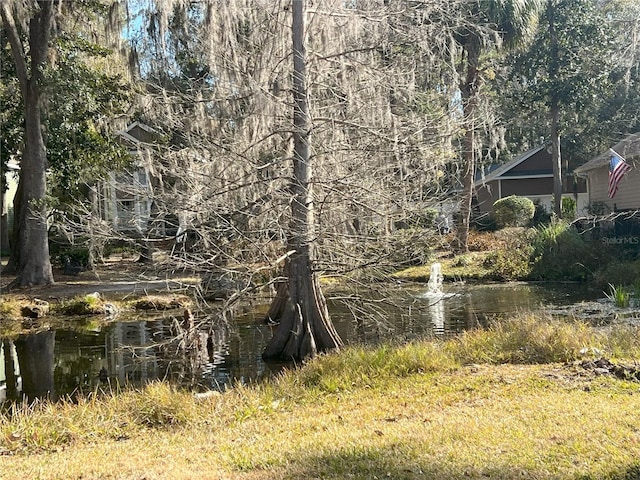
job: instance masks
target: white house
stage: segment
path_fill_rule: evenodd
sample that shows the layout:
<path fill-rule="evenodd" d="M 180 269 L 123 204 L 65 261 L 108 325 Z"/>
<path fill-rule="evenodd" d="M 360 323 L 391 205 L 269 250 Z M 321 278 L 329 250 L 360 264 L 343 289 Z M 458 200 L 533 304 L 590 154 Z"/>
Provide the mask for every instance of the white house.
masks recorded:
<path fill-rule="evenodd" d="M 124 144 L 135 159 L 134 167 L 120 172 L 111 172 L 107 181 L 102 183 L 100 187 L 100 215 L 102 219 L 108 221 L 116 231 L 133 231 L 142 232 L 146 230 L 150 215 L 151 203 L 151 189 L 150 174 L 152 163 L 154 144 L 161 135 L 148 125 L 139 122 L 135 122 L 122 131 L 117 133 L 120 142 Z"/>

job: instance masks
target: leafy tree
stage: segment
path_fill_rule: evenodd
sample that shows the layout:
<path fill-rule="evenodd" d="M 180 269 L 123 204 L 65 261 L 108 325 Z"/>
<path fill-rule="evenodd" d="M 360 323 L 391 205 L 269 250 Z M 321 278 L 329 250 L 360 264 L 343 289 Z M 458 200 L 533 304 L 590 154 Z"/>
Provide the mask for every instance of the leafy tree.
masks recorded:
<path fill-rule="evenodd" d="M 52 47 L 56 58 L 55 63 L 46 69 L 46 88 L 47 98 L 44 104 L 44 115 L 47 134 L 48 163 L 52 174 L 49 180 L 51 194 L 62 204 L 80 196 L 83 185 L 94 182 L 103 177 L 107 171 L 117 170 L 128 163 L 129 157 L 126 148 L 116 141 L 111 123 L 113 117 L 125 114 L 129 106 L 131 89 L 121 74 L 109 74 L 93 62 L 97 59 L 104 59 L 112 55 L 112 50 L 85 40 L 80 34 L 69 32 L 58 37 Z"/>
<path fill-rule="evenodd" d="M 592 112 L 591 106 L 599 98 L 603 98 L 610 87 L 609 73 L 612 65 L 609 61 L 612 44 L 607 22 L 598 9 L 596 3 L 589 0 L 547 0 L 543 10 L 535 37 L 528 49 L 517 55 L 513 75 L 517 82 L 514 93 L 520 98 L 520 107 L 530 111 L 543 105 L 550 119 L 548 131 L 551 137 L 554 173 L 554 212 L 560 218 L 562 214 L 561 204 L 563 171 L 568 170 L 568 160 L 562 161 L 560 141 L 562 132 L 567 131 L 569 118 L 574 120 L 579 113 Z"/>
<path fill-rule="evenodd" d="M 457 3 L 459 11 L 452 17 L 460 22 L 454 27 L 454 39 L 462 51 L 462 60 L 460 64 L 460 88 L 466 128 L 463 143 L 464 164 L 463 177 L 463 190 L 460 212 L 461 224 L 458 228 L 458 240 L 460 248 L 465 251 L 468 249 L 468 233 L 470 224 L 474 177 L 476 169 L 476 127 L 478 111 L 478 104 L 484 80 L 482 61 L 482 54 L 492 48 L 502 45 L 515 45 L 522 41 L 535 25 L 534 17 L 540 4 L 537 0 L 507 0 L 491 2 L 473 1 Z"/>
<path fill-rule="evenodd" d="M 122 113 L 127 105 L 127 87 L 119 75 L 109 75 L 86 60 L 107 56 L 111 51 L 86 39 L 86 31 L 65 29 L 65 21 L 74 16 L 68 6 L 50 11 L 50 2 L 34 2 L 31 9 L 23 9 L 17 4 L 2 4 L 3 36 L 11 46 L 11 51 L 14 61 L 3 65 L 8 79 L 15 79 L 21 86 L 23 103 L 12 103 L 3 118 L 3 158 L 18 157 L 21 161 L 20 184 L 15 201 L 14 246 L 6 271 L 16 272 L 15 286 L 53 282 L 48 249 L 46 192 L 53 193 L 59 202 L 68 202 L 78 194 L 83 183 L 89 179 L 95 180 L 109 168 L 114 168 L 127 159 L 126 151 L 114 142 L 109 133 L 109 120 L 112 115 Z M 107 12 L 106 7 L 98 2 L 84 2 L 76 4 L 80 16 Z M 56 36 L 50 39 L 53 19 L 58 16 Z M 12 81 L 8 80 L 3 94 L 9 92 Z M 32 136 L 37 137 L 42 144 L 33 144 Z M 25 54 L 23 43 L 30 45 Z M 44 176 L 45 167 L 52 174 Z M 38 106 L 30 106 L 36 99 Z"/>

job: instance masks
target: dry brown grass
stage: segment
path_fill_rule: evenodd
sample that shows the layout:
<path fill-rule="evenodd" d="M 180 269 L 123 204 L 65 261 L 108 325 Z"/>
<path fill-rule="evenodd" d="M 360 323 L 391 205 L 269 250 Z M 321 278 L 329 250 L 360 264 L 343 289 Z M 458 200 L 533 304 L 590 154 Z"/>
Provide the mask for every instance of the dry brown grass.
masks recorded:
<path fill-rule="evenodd" d="M 416 479 L 634 479 L 640 472 L 640 431 L 636 417 L 640 407 L 640 383 L 585 369 L 580 362 L 557 363 L 557 358 L 576 359 L 580 345 L 590 345 L 629 359 L 640 358 L 638 332 L 627 328 L 621 335 L 591 330 L 583 325 L 559 324 L 527 317 L 455 340 L 418 343 L 396 347 L 350 348 L 339 354 L 322 357 L 271 382 L 257 386 L 243 386 L 202 399 L 157 383 L 139 392 L 94 397 L 78 402 L 22 408 L 0 420 L 1 478 L 81 479 L 216 479 L 383 478 Z"/>

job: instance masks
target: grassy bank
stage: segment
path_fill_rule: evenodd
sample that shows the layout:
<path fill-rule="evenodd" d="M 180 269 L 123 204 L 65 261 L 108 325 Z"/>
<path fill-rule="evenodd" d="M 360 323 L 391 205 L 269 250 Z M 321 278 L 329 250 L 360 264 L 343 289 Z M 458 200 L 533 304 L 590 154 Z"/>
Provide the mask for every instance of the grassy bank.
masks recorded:
<path fill-rule="evenodd" d="M 184 478 L 277 479 L 322 478 L 440 478 L 631 479 L 640 477 L 640 430 L 638 420 L 640 385 L 631 371 L 615 375 L 594 368 L 589 356 L 602 353 L 616 363 L 629 365 L 640 356 L 640 336 L 636 326 L 597 331 L 581 323 L 563 323 L 525 316 L 484 331 L 468 332 L 455 339 L 375 348 L 350 348 L 339 354 L 324 356 L 267 384 L 241 387 L 202 398 L 155 383 L 143 391 L 94 396 L 78 402 L 19 407 L 0 418 L 0 478 L 135 478 L 139 479 Z"/>

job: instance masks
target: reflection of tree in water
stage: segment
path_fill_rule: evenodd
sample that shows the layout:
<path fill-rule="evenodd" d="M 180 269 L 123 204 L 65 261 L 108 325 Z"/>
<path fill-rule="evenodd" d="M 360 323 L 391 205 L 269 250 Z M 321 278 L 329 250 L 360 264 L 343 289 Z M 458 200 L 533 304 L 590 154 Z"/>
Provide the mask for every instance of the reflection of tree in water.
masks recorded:
<path fill-rule="evenodd" d="M 19 364 L 19 367 L 22 378 L 22 391 L 28 401 L 32 401 L 38 398 L 49 398 L 54 399 L 55 394 L 54 387 L 54 359 L 55 331 L 51 330 L 28 335 L 21 335 L 14 342 Z"/>
<path fill-rule="evenodd" d="M 215 365 L 222 363 L 228 354 L 228 325 L 219 323 L 214 324 L 211 318 L 198 323 L 191 311 L 185 310 L 182 315 L 156 321 L 136 322 L 122 322 L 113 324 L 107 336 L 107 347 L 109 382 L 115 381 L 119 386 L 141 386 L 155 379 L 165 380 L 177 385 L 192 387 L 202 385 L 205 374 L 210 375 L 216 370 Z"/>
<path fill-rule="evenodd" d="M 199 383 L 204 367 L 209 361 L 209 351 L 213 346 L 208 334 L 196 325 L 193 313 L 188 309 L 183 312 L 182 318 L 174 318 L 170 327 L 170 341 L 163 345 L 165 361 L 168 362 L 167 374 L 171 376 L 173 381 L 185 385 L 194 386 Z"/>
<path fill-rule="evenodd" d="M 20 369 L 24 369 L 25 393 L 29 398 L 48 397 L 54 390 L 57 398 L 65 395 L 88 394 L 98 388 L 115 391 L 121 388 L 133 387 L 138 388 L 153 380 L 165 380 L 177 385 L 195 388 L 223 388 L 234 381 L 251 381 L 269 373 L 261 359 L 261 352 L 264 347 L 267 326 L 256 326 L 255 320 L 240 328 L 233 318 L 227 318 L 218 311 L 209 311 L 205 316 L 177 313 L 173 315 L 162 314 L 161 318 L 109 323 L 104 330 L 94 331 L 64 329 L 42 333 L 33 338 L 25 335 L 16 341 L 19 348 L 20 363 L 11 339 L 3 339 L 0 346 L 14 355 L 3 355 L 1 369 L 9 373 L 0 375 L 0 381 L 7 379 L 7 386 L 2 385 L 2 396 L 10 400 L 19 398 Z"/>
<path fill-rule="evenodd" d="M 2 344 L 2 348 L 6 386 L 5 395 L 7 400 L 13 400 L 18 399 L 18 377 L 16 373 L 15 352 L 13 341 L 9 339 L 3 339 Z"/>

